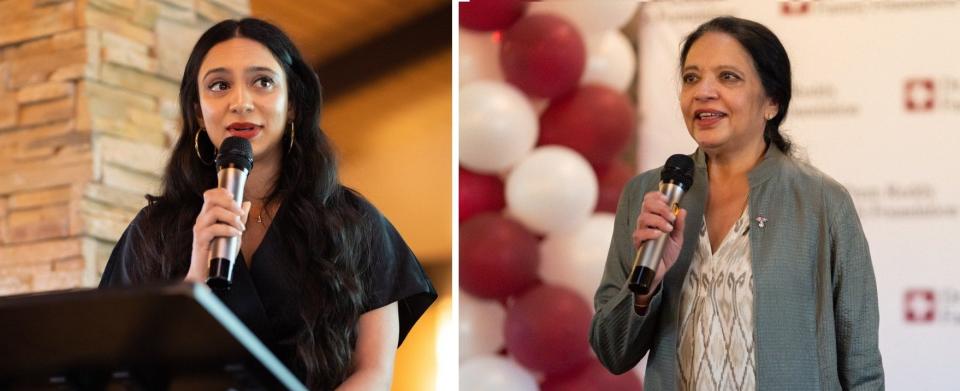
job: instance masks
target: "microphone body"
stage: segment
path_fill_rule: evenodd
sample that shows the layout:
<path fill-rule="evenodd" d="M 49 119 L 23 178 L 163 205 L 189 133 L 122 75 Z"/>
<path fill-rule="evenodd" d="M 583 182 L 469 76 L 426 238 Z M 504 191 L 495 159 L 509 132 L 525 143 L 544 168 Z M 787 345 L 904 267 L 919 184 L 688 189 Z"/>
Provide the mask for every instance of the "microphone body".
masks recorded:
<path fill-rule="evenodd" d="M 244 189 L 247 176 L 253 165 L 252 148 L 248 140 L 237 137 L 229 137 L 222 143 L 220 152 L 217 156 L 218 176 L 218 187 L 227 189 L 233 196 L 233 200 L 238 203 L 242 202 Z M 232 235 L 232 237 L 216 237 L 211 244 L 209 255 L 209 274 L 206 282 L 209 287 L 216 291 L 228 291 L 232 283 L 232 272 L 238 252 L 239 238 Z"/>
<path fill-rule="evenodd" d="M 633 268 L 628 280 L 628 287 L 635 295 L 647 295 L 653 288 L 653 281 L 662 256 L 664 246 L 669 238 L 668 234 L 661 233 L 657 238 L 645 241 L 635 256 Z M 667 202 L 675 216 L 679 213 L 679 202 L 686 191 L 693 185 L 693 161 L 689 156 L 677 154 L 670 157 L 665 165 L 661 175 L 661 181 L 658 190 L 667 197 Z"/>
<path fill-rule="evenodd" d="M 637 253 L 635 257 L 633 269 L 629 281 L 629 287 L 635 294 L 644 295 L 650 292 L 652 285 L 662 254 L 665 245 L 669 235 L 661 233 L 656 239 L 648 240 L 642 244 L 641 248 Z M 684 193 L 684 189 L 680 185 L 673 183 L 666 183 L 660 182 L 659 191 L 667 196 L 668 200 L 667 202 L 671 207 L 675 216 L 679 209 L 678 204 Z"/>
<path fill-rule="evenodd" d="M 207 282 L 208 286 L 217 289 L 228 289 L 232 281 L 232 270 L 234 265 L 239 244 L 239 237 L 218 237 L 214 239 L 211 245 L 209 256 L 210 273 Z M 241 202 L 243 198 L 243 192 L 248 172 L 231 164 L 227 167 L 221 168 L 218 173 L 218 187 L 228 189 L 231 193 L 235 202 Z"/>

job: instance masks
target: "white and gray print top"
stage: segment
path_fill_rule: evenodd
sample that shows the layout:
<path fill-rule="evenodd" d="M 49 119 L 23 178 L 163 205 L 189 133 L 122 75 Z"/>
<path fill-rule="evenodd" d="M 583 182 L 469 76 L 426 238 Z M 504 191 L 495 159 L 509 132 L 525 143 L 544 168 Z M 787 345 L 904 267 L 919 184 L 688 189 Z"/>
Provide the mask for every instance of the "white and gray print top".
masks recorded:
<path fill-rule="evenodd" d="M 677 348 L 681 390 L 756 390 L 756 373 L 753 304 L 753 276 L 749 238 L 750 222 L 747 207 L 740 217 L 722 241 L 716 253 L 712 252 L 705 221 L 701 230 L 698 244 L 682 289 L 680 305 L 680 335 Z"/>

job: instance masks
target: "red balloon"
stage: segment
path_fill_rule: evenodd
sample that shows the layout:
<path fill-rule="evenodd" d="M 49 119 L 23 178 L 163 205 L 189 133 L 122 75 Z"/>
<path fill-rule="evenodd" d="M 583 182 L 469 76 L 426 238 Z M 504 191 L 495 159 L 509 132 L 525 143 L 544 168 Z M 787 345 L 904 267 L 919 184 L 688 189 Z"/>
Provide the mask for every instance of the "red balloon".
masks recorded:
<path fill-rule="evenodd" d="M 473 216 L 485 212 L 497 212 L 501 210 L 505 207 L 504 189 L 504 184 L 498 177 L 486 175 L 478 174 L 461 167 L 459 169 L 459 222 L 463 222 Z"/>
<path fill-rule="evenodd" d="M 491 299 L 502 299 L 520 292 L 536 284 L 538 277 L 537 273 L 539 262 L 539 239 L 519 223 L 495 213 L 482 213 L 468 220 L 460 225 L 460 266 L 459 279 L 461 288 L 467 292 L 476 296 Z"/>
<path fill-rule="evenodd" d="M 635 170 L 628 164 L 620 159 L 615 159 L 602 171 L 598 173 L 598 200 L 595 212 L 605 212 L 616 213 L 617 206 L 624 187 L 635 174 Z"/>
<path fill-rule="evenodd" d="M 596 360 L 591 360 L 585 367 L 566 374 L 547 378 L 540 388 L 541 391 L 643 391 L 642 383 L 634 370 L 621 375 L 613 375 Z"/>
<path fill-rule="evenodd" d="M 586 49 L 582 39 L 576 28 L 563 18 L 548 14 L 536 14 L 521 19 L 503 33 L 500 55 L 500 63 L 506 79 L 528 95 L 545 98 L 552 98 L 572 90 L 579 82 L 586 64 Z"/>
<path fill-rule="evenodd" d="M 583 86 L 571 93 L 552 101 L 540 118 L 539 145 L 555 144 L 567 146 L 581 153 L 598 171 L 602 170 L 623 151 L 635 129 L 635 113 L 631 103 L 625 95 L 607 87 L 598 85 Z"/>
<path fill-rule="evenodd" d="M 512 306 L 508 307 L 505 325 L 505 341 L 508 352 L 513 355 L 518 362 L 528 368 L 548 374 L 560 374 L 577 368 L 594 359 L 588 341 L 589 329 L 593 312 L 590 305 L 579 294 L 568 288 L 550 285 L 541 285 L 521 295 Z"/>
<path fill-rule="evenodd" d="M 504 29 L 511 26 L 515 22 L 525 13 L 527 6 L 527 2 L 520 0 L 471 0 L 468 2 L 461 2 L 458 4 L 459 8 L 459 22 L 461 27 L 481 31 L 492 31 Z"/>

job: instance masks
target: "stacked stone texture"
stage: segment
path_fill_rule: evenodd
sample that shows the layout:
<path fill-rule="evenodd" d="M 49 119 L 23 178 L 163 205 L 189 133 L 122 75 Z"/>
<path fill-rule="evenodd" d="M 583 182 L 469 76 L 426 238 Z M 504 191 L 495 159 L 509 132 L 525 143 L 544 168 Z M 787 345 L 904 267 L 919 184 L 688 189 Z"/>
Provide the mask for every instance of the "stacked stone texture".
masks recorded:
<path fill-rule="evenodd" d="M 179 132 L 178 86 L 187 55 L 201 33 L 216 21 L 249 15 L 249 0 L 6 0 L 0 15 L 0 133 L 0 295 L 96 285 L 113 245 L 136 212 L 146 204 L 144 194 L 158 192 L 161 169 Z"/>

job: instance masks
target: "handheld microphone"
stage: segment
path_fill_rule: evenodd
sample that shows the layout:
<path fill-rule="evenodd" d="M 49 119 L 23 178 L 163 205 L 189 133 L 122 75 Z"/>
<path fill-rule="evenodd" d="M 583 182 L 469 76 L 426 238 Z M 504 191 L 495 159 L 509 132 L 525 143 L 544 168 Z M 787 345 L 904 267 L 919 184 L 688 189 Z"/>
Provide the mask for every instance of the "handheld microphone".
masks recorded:
<path fill-rule="evenodd" d="M 662 233 L 657 238 L 645 241 L 641 246 L 635 257 L 633 269 L 628 280 L 628 287 L 635 295 L 647 295 L 653 287 L 651 286 L 661 259 L 663 249 L 668 238 L 667 234 Z M 693 185 L 693 178 L 694 162 L 688 155 L 676 154 L 668 158 L 662 170 L 659 191 L 667 196 L 667 201 L 675 216 L 679 211 L 679 202 L 683 195 Z"/>
<path fill-rule="evenodd" d="M 251 143 L 246 139 L 232 136 L 225 139 L 216 157 L 216 162 L 218 169 L 218 187 L 228 189 L 233 196 L 234 201 L 241 202 L 243 198 L 243 192 L 247 176 L 253 165 L 253 155 Z M 206 281 L 207 285 L 215 291 L 228 291 L 232 283 L 232 272 L 238 251 L 239 237 L 216 237 L 212 243 L 209 254 L 209 275 Z"/>

